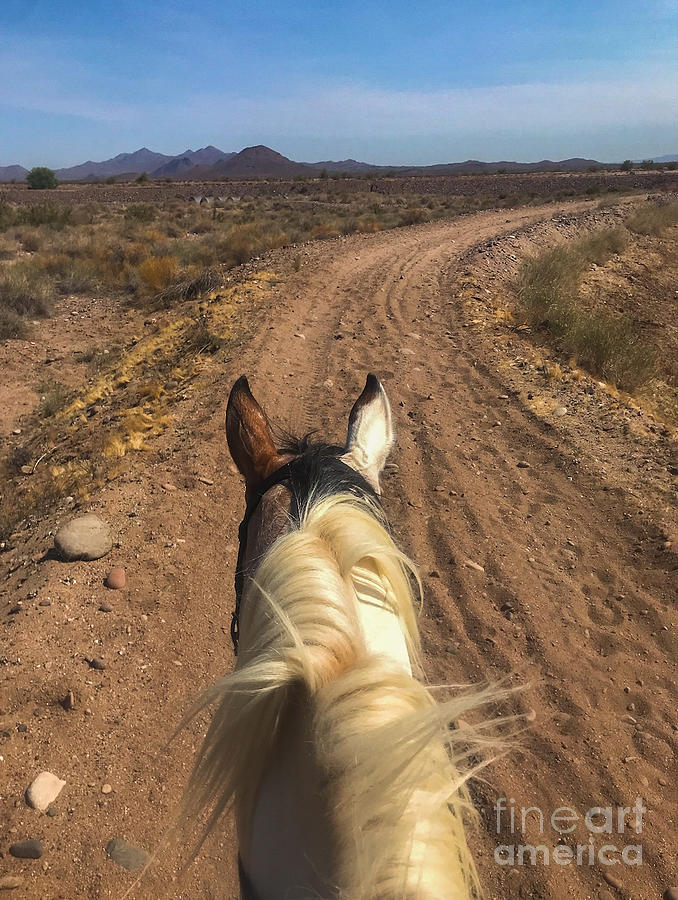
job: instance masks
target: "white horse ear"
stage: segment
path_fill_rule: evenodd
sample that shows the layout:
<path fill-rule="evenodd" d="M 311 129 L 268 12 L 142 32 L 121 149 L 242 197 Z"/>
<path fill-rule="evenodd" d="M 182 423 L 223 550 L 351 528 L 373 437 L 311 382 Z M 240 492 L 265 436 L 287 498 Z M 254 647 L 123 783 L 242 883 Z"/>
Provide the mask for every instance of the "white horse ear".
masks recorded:
<path fill-rule="evenodd" d="M 375 375 L 369 373 L 363 391 L 353 406 L 349 417 L 348 432 L 343 461 L 362 474 L 379 495 L 380 491 L 379 479 L 394 441 L 394 434 L 390 404 L 383 387 Z"/>

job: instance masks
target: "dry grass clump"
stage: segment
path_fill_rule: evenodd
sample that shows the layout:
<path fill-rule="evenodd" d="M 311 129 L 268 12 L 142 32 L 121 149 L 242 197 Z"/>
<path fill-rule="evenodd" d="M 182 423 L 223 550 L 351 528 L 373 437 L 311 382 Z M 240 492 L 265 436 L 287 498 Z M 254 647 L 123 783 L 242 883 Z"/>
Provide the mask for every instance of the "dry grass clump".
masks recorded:
<path fill-rule="evenodd" d="M 678 200 L 667 202 L 651 202 L 637 207 L 625 220 L 625 224 L 628 229 L 638 234 L 645 235 L 660 236 L 665 229 L 678 223 Z"/>
<path fill-rule="evenodd" d="M 138 268 L 138 275 L 143 286 L 149 291 L 157 293 L 164 290 L 174 281 L 177 276 L 178 270 L 178 262 L 175 256 L 160 256 L 156 257 L 150 257 L 141 262 Z"/>
<path fill-rule="evenodd" d="M 602 265 L 613 253 L 619 252 L 628 243 L 628 234 L 621 228 L 597 231 L 569 246 L 560 246 L 546 251 L 526 261 L 519 272 L 518 294 L 530 322 L 550 333 L 563 353 L 575 358 L 583 368 L 627 391 L 634 391 L 653 377 L 656 371 L 656 355 L 654 349 L 638 339 L 632 322 L 599 309 L 591 310 L 578 301 L 579 284 L 586 267 L 592 262 Z"/>
<path fill-rule="evenodd" d="M 25 332 L 27 319 L 48 316 L 50 309 L 50 292 L 48 283 L 38 270 L 23 261 L 0 268 L 0 339 L 22 336 Z"/>
<path fill-rule="evenodd" d="M 67 404 L 70 398 L 69 391 L 59 382 L 51 380 L 47 380 L 40 385 L 38 389 L 41 395 L 38 407 L 38 414 L 40 418 L 48 418 L 53 416 L 64 408 Z"/>

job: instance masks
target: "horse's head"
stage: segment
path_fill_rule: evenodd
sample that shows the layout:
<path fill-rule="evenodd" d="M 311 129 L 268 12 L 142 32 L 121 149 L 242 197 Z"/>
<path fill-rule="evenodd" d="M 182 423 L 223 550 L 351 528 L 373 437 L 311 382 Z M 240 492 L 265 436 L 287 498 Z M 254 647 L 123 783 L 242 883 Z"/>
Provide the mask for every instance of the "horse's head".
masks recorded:
<path fill-rule="evenodd" d="M 256 568 L 256 563 L 273 543 L 300 514 L 311 495 L 351 492 L 362 496 L 379 495 L 381 474 L 394 439 L 390 405 L 383 387 L 377 377 L 369 373 L 364 389 L 354 404 L 349 416 L 346 443 L 342 446 L 308 440 L 289 441 L 282 447 L 276 446 L 269 419 L 253 395 L 245 375 L 238 379 L 231 391 L 226 412 L 226 430 L 229 449 L 237 468 L 244 477 L 247 509 L 240 533 L 240 551 L 236 584 L 237 593 L 242 592 L 242 579 Z"/>

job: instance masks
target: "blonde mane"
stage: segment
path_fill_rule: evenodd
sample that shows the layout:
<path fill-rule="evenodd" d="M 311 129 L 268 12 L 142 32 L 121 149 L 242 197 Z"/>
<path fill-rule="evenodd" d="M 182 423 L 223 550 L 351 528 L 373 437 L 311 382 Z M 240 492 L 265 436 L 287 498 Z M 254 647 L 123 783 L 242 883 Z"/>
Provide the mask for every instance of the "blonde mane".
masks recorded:
<path fill-rule="evenodd" d="M 471 709 L 497 698 L 498 689 L 462 690 L 451 700 L 437 704 L 429 688 L 385 656 L 369 652 L 357 606 L 378 585 L 382 599 L 400 623 L 414 675 L 421 676 L 420 645 L 412 587 L 419 582 L 413 564 L 396 547 L 376 506 L 364 499 L 342 494 L 310 501 L 300 518 L 300 526 L 280 536 L 265 555 L 243 597 L 240 624 L 240 647 L 236 669 L 210 689 L 198 706 L 217 705 L 186 792 L 185 815 L 194 821 L 208 811 L 201 844 L 232 800 L 244 834 L 251 823 L 258 791 L 292 696 L 302 692 L 311 714 L 314 749 L 325 777 L 336 856 L 334 896 L 347 900 L 451 900 L 478 895 L 478 881 L 464 833 L 464 820 L 471 809 L 464 784 L 480 765 L 476 756 L 479 743 L 494 744 L 481 728 L 448 727 Z"/>

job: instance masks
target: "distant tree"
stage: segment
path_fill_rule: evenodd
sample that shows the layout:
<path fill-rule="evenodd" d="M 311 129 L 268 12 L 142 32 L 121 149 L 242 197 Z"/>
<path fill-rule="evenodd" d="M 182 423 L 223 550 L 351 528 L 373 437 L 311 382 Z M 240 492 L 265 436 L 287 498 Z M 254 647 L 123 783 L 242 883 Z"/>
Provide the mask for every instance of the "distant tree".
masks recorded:
<path fill-rule="evenodd" d="M 136 178 L 136 182 L 139 183 L 144 183 L 148 181 L 149 179 L 148 174 L 144 171 Z"/>
<path fill-rule="evenodd" d="M 650 159 L 645 159 L 647 160 L 643 160 L 640 167 L 645 170 L 653 169 L 655 166 L 654 160 Z"/>
<path fill-rule="evenodd" d="M 621 168 L 624 171 L 632 171 L 634 167 L 632 160 L 628 159 L 622 163 Z"/>
<path fill-rule="evenodd" d="M 58 181 L 53 171 L 46 167 L 34 167 L 26 176 L 26 181 L 30 189 L 51 189 L 57 187 Z"/>
<path fill-rule="evenodd" d="M 324 180 L 329 178 L 328 171 L 324 168 L 323 168 L 320 173 L 319 178 Z"/>

